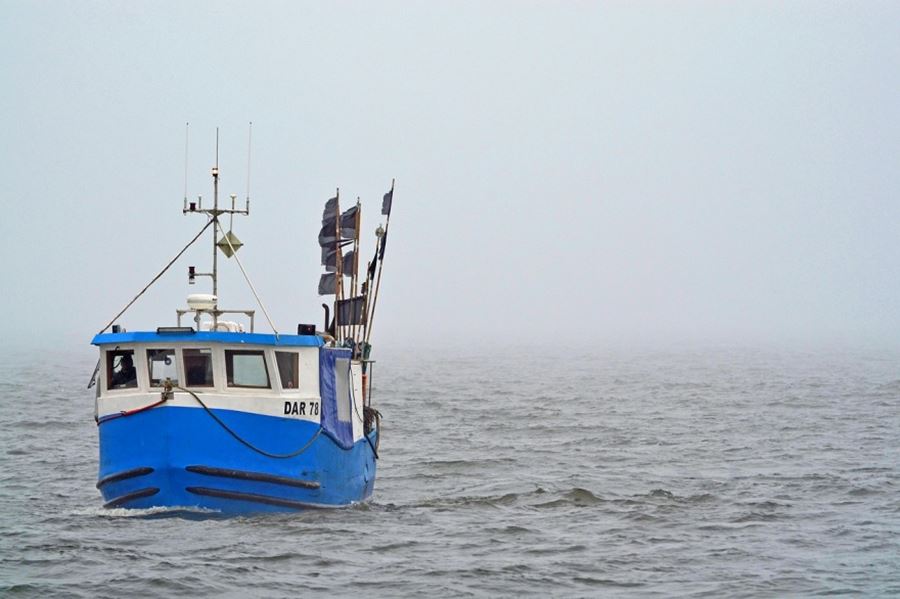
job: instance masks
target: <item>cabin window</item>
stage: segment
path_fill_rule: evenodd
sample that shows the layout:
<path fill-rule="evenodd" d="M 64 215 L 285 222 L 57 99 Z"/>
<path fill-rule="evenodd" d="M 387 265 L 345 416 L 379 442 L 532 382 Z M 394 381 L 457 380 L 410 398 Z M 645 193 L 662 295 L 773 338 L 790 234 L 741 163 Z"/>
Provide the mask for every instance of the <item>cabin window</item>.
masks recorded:
<path fill-rule="evenodd" d="M 275 353 L 281 384 L 283 389 L 297 389 L 299 382 L 299 354 L 294 352 L 280 352 L 276 351 Z"/>
<path fill-rule="evenodd" d="M 114 389 L 133 388 L 137 387 L 137 374 L 134 365 L 134 350 L 114 350 L 106 352 L 107 366 L 107 389 Z"/>
<path fill-rule="evenodd" d="M 153 387 L 161 387 L 168 377 L 174 386 L 178 383 L 175 353 L 175 349 L 148 349 L 147 353 L 150 384 Z"/>
<path fill-rule="evenodd" d="M 212 357 L 212 349 L 182 349 L 183 356 L 185 377 L 187 386 L 192 387 L 212 387 L 214 384 L 213 378 Z"/>
<path fill-rule="evenodd" d="M 269 379 L 263 351 L 243 350 L 225 350 L 227 381 L 228 387 L 270 388 Z"/>

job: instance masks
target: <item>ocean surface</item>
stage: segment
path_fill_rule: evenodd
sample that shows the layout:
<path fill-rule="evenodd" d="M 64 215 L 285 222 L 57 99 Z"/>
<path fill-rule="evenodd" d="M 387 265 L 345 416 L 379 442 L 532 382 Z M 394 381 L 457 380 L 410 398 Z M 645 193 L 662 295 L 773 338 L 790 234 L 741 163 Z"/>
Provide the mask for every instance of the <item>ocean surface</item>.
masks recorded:
<path fill-rule="evenodd" d="M 0 594 L 5 597 L 351 596 L 363 594 L 380 597 L 811 596 L 815 595 L 900 596 L 900 351 L 787 351 L 740 349 L 586 352 L 580 348 L 465 353 L 435 349 L 422 352 L 384 351 L 376 356 L 374 401 L 385 416 L 376 492 L 370 502 L 348 508 L 273 516 L 231 518 L 187 511 L 103 509 L 96 489 L 97 441 L 92 392 L 85 388 L 97 359 L 90 348 L 70 353 L 4 353 L 0 358 Z"/>

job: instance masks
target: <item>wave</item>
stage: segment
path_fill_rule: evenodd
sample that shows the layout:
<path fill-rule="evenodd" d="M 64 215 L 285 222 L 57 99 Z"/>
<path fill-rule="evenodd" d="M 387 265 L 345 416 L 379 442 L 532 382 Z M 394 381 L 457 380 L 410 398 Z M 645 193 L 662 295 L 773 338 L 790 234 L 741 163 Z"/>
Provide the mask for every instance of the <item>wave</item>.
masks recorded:
<path fill-rule="evenodd" d="M 94 517 L 108 519 L 145 519 L 168 518 L 199 519 L 225 517 L 219 511 L 196 507 L 165 507 L 135 508 L 106 508 L 99 506 L 79 508 L 68 511 L 69 516 Z"/>
<path fill-rule="evenodd" d="M 370 503 L 370 509 L 394 510 L 399 509 L 425 509 L 472 508 L 486 507 L 507 509 L 511 507 L 521 507 L 541 509 L 560 507 L 588 507 L 607 503 L 607 500 L 584 488 L 576 487 L 554 491 L 549 491 L 540 486 L 528 491 L 489 495 L 472 495 L 441 497 L 433 497 L 403 505 Z"/>
<path fill-rule="evenodd" d="M 598 505 L 608 502 L 586 489 L 576 487 L 562 493 L 558 498 L 551 501 L 537 504 L 533 507 L 544 508 L 567 507 L 571 506 L 578 507 L 585 507 Z"/>

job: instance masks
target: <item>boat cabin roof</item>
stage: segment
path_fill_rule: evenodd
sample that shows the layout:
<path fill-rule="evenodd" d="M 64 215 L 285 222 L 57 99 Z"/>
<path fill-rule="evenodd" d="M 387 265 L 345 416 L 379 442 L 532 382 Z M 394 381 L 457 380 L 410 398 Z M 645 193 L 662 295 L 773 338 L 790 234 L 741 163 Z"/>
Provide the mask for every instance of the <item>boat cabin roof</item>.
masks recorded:
<path fill-rule="evenodd" d="M 192 343 L 201 342 L 205 343 L 246 344 L 281 347 L 321 347 L 325 344 L 323 338 L 317 335 L 280 335 L 255 333 L 210 331 L 192 331 L 188 328 L 170 331 L 143 331 L 99 334 L 94 337 L 91 343 L 97 346 L 113 344 L 142 343 L 169 343 L 173 342 Z"/>

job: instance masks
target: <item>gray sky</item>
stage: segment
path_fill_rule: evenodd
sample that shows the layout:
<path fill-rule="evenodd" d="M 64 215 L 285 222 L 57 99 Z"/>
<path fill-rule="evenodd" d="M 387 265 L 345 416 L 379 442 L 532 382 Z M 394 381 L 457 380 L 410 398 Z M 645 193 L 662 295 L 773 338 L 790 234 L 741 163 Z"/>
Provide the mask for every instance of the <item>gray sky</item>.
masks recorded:
<path fill-rule="evenodd" d="M 253 126 L 252 216 L 235 221 L 235 231 L 247 245 L 239 254 L 280 329 L 295 330 L 296 322 L 321 322 L 317 235 L 322 204 L 339 185 L 346 199 L 362 196 L 368 256 L 382 196 L 395 176 L 398 184 L 374 340 L 390 345 L 460 343 L 473 336 L 481 343 L 571 342 L 598 345 L 699 342 L 899 343 L 900 333 L 900 3 L 363 2 L 315 3 L 3 2 L 0 38 L 3 216 L 1 220 L 4 338 L 18 340 L 51 334 L 70 344 L 86 343 L 202 226 L 202 218 L 182 216 L 184 123 L 191 122 L 188 194 L 210 196 L 216 125 L 221 127 L 222 194 L 246 192 L 247 121 Z M 187 265 L 208 268 L 210 241 L 184 258 L 122 320 L 131 331 L 171 324 L 187 293 L 206 291 L 206 284 L 186 285 Z M 235 264 L 223 265 L 222 307 L 254 307 Z"/>

